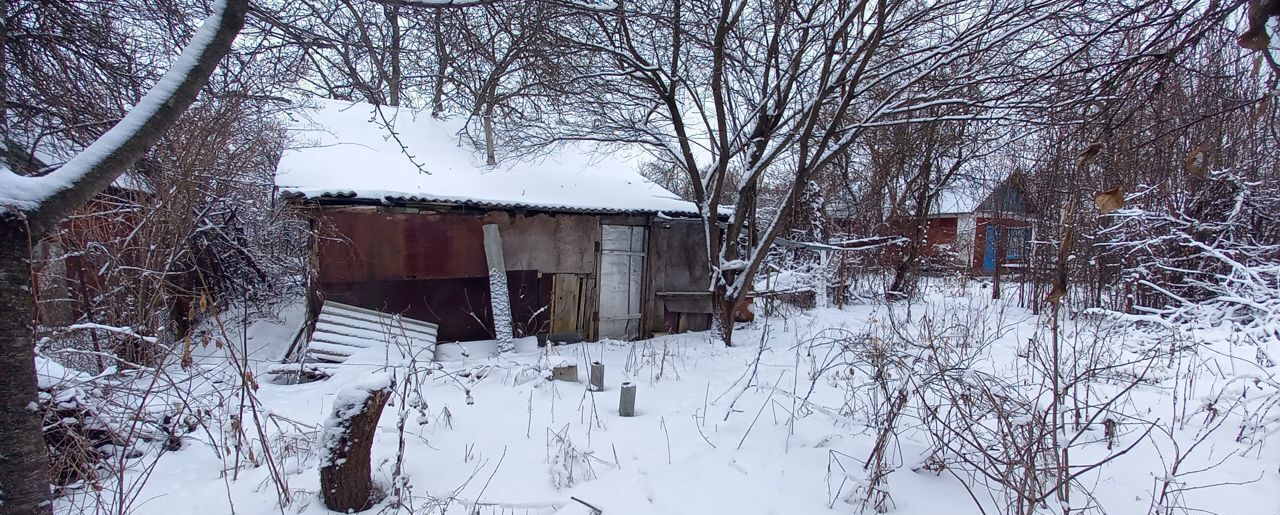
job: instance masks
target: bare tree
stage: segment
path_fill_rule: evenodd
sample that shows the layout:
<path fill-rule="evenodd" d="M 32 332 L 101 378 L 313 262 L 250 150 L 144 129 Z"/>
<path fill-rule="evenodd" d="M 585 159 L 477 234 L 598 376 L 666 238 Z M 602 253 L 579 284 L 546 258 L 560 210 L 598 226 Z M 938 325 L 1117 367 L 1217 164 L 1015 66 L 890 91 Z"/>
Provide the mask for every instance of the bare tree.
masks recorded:
<path fill-rule="evenodd" d="M 197 96 L 243 26 L 248 1 L 228 0 L 216 4 L 212 14 L 167 72 L 128 115 L 75 158 L 58 169 L 41 176 L 19 176 L 10 169 L 6 160 L 0 170 L 0 184 L 4 185 L 0 223 L 0 321 L 0 350 L 6 357 L 0 376 L 0 481 L 0 510 L 6 513 L 51 513 L 47 456 L 38 415 L 28 408 L 35 402 L 37 385 L 32 337 L 34 317 L 30 264 L 32 243 L 57 222 L 105 188 L 140 157 L 176 121 Z M 5 141 L 9 139 L 8 124 L 0 123 Z M 9 98 L 6 86 L 0 85 L 0 98 Z M 0 114 L 8 109 L 0 99 Z M 10 36 L 6 31 L 0 38 L 7 41 Z M 0 17 L 8 18 L 9 13 L 0 11 Z"/>
<path fill-rule="evenodd" d="M 1050 103 L 1041 90 L 1031 86 L 1033 80 L 1062 70 L 1066 51 L 1045 34 L 1051 24 L 1076 18 L 1087 6 L 1057 2 L 964 2 L 941 5 L 906 2 L 794 2 L 771 6 L 725 1 L 714 4 L 673 0 L 634 1 L 622 12 L 592 15 L 590 22 L 563 25 L 562 36 L 584 52 L 594 52 L 612 70 L 584 69 L 579 76 L 592 78 L 589 95 L 574 106 L 571 122 L 584 128 L 558 137 L 644 144 L 688 178 L 702 216 L 719 332 L 730 343 L 735 310 L 747 299 L 752 278 L 796 205 L 797 190 L 843 158 L 869 130 L 890 125 L 963 119 L 1015 117 L 1022 108 L 1045 109 L 1072 103 L 1078 96 L 1069 94 Z M 766 217 L 755 217 L 763 180 L 783 189 L 782 203 Z M 963 108 L 961 114 L 935 114 L 944 106 Z M 730 192 L 736 192 L 737 204 L 729 211 L 724 204 Z M 747 237 L 747 228 L 754 228 L 756 238 Z"/>

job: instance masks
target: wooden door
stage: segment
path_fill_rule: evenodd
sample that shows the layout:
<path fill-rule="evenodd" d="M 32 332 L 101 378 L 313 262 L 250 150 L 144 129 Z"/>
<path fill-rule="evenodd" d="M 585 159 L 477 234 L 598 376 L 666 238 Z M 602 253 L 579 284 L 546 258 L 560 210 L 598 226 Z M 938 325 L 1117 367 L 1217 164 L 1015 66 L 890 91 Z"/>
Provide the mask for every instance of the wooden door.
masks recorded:
<path fill-rule="evenodd" d="M 639 337 L 640 331 L 646 228 L 641 226 L 602 225 L 599 294 L 599 314 L 598 337 L 622 340 L 631 340 Z"/>
<path fill-rule="evenodd" d="M 550 319 L 550 340 L 561 342 L 574 342 L 581 341 L 585 333 L 582 314 L 585 295 L 582 277 L 574 274 L 553 274 L 552 279 L 552 295 Z"/>

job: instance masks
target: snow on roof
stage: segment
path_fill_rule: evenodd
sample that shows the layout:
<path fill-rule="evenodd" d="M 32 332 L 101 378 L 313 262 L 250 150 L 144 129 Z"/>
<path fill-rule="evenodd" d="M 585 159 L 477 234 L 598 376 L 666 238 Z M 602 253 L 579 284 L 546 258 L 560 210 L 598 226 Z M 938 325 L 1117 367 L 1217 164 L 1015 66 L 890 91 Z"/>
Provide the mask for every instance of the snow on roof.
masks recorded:
<path fill-rule="evenodd" d="M 617 154 L 604 152 L 603 147 L 581 144 L 560 146 L 546 156 L 504 159 L 496 167 L 485 166 L 483 156 L 459 136 L 463 120 L 442 120 L 404 108 L 381 108 L 381 115 L 372 105 L 328 100 L 313 100 L 316 106 L 296 112 L 291 130 L 303 146 L 285 151 L 277 167 L 276 182 L 283 194 L 307 198 L 346 198 L 383 201 L 418 201 L 496 207 L 596 212 L 646 212 L 697 213 L 697 207 L 639 175 L 635 163 Z M 391 127 L 399 138 L 392 137 Z"/>
<path fill-rule="evenodd" d="M 961 188 L 949 187 L 940 192 L 935 200 L 933 212 L 934 215 L 961 214 L 974 212 L 989 192 L 985 191 L 976 191 L 969 188 Z"/>

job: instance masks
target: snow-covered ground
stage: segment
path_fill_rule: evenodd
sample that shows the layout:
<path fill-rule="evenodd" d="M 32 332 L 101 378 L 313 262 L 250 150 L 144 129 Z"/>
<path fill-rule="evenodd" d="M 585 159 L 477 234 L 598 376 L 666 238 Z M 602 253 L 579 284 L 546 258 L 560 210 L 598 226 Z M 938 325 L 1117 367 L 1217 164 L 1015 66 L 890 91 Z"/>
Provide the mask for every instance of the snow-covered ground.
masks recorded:
<path fill-rule="evenodd" d="M 610 514 L 770 514 L 859 513 L 871 474 L 864 466 L 876 443 L 885 410 L 864 351 L 898 338 L 911 359 L 964 355 L 961 377 L 987 377 L 1047 410 L 1033 362 L 1048 320 L 975 289 L 934 292 L 912 305 L 866 305 L 758 319 L 735 333 L 736 348 L 727 348 L 704 333 L 665 336 L 646 341 L 585 343 L 439 365 L 401 400 L 402 387 L 383 413 L 373 450 L 374 480 L 389 492 L 400 444 L 397 423 L 405 412 L 403 484 L 414 513 L 590 513 L 580 500 Z M 1099 374 L 1092 394 L 1098 404 L 1116 398 L 1108 407 L 1118 426 L 1109 452 L 1103 418 L 1083 422 L 1071 450 L 1072 473 L 1081 472 L 1070 505 L 1096 513 L 1149 513 L 1155 489 L 1169 478 L 1174 490 L 1165 503 L 1172 513 L 1280 514 L 1280 452 L 1277 448 L 1275 413 L 1242 431 L 1242 422 L 1259 410 L 1279 370 L 1260 356 L 1280 357 L 1275 339 L 1264 349 L 1221 342 L 1143 360 L 1153 349 L 1182 344 L 1081 315 L 1064 324 L 1064 340 L 1103 357 L 1074 361 L 1103 365 L 1115 374 Z M 384 366 L 375 356 L 350 360 L 331 379 L 303 384 L 277 384 L 264 380 L 268 351 L 249 360 L 260 373 L 257 392 L 274 456 L 293 496 L 292 505 L 279 507 L 269 466 L 244 467 L 233 481 L 227 469 L 231 448 L 216 453 L 204 432 L 190 433 L 181 449 L 163 454 L 133 506 L 138 514 L 199 513 L 327 513 L 318 494 L 317 433 L 340 390 L 385 369 L 403 386 L 408 368 Z M 911 399 L 885 452 L 889 471 L 881 487 L 889 496 L 888 511 L 901 514 L 1002 513 L 1003 499 L 959 468 L 931 466 L 934 443 Z M 291 331 L 264 324 L 252 330 L 254 347 L 277 349 Z M 636 417 L 618 416 L 619 390 L 624 380 L 638 384 Z M 926 384 L 926 377 L 903 377 L 900 371 L 919 367 L 902 362 L 885 366 L 888 387 Z M 581 383 L 547 380 L 549 366 L 577 363 Z M 585 389 L 589 362 L 605 364 L 605 390 L 592 394 Z M 1091 470 L 1083 467 L 1128 449 L 1113 460 Z M 391 510 L 389 498 L 368 513 Z M 1187 456 L 1175 472 L 1170 469 L 1179 454 Z"/>

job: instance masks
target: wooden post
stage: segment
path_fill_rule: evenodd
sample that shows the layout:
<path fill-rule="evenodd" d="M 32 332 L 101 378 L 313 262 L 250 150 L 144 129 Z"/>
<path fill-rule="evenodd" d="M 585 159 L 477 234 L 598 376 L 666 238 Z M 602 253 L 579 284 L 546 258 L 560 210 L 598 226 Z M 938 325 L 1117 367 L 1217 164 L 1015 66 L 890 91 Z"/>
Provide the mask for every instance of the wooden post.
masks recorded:
<path fill-rule="evenodd" d="M 379 374 L 367 380 L 342 390 L 335 399 L 332 412 L 321 433 L 321 452 L 320 487 L 325 506 L 331 510 L 339 512 L 353 512 L 364 511 L 373 505 L 373 485 L 371 475 L 371 449 L 379 418 L 393 390 L 393 381 L 388 374 Z"/>
<path fill-rule="evenodd" d="M 603 364 L 597 361 L 598 362 L 591 362 L 589 376 L 589 390 L 597 392 L 603 391 L 604 381 L 604 368 Z"/>
<path fill-rule="evenodd" d="M 483 228 L 483 241 L 490 280 L 491 308 L 493 316 L 494 332 L 500 352 L 508 352 L 514 350 L 513 321 L 506 276 L 502 242 L 498 226 L 494 224 L 485 224 Z"/>
<path fill-rule="evenodd" d="M 815 298 L 816 307 L 821 308 L 825 308 L 830 307 L 829 290 L 829 280 L 828 267 L 830 250 L 819 250 L 819 269 L 817 290 Z"/>
<path fill-rule="evenodd" d="M 635 416 L 635 407 L 636 385 L 631 382 L 623 382 L 621 388 L 619 410 L 619 415 L 623 417 L 631 417 Z"/>

